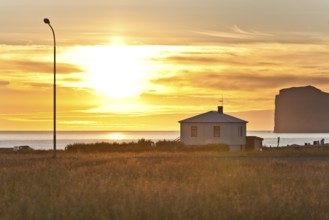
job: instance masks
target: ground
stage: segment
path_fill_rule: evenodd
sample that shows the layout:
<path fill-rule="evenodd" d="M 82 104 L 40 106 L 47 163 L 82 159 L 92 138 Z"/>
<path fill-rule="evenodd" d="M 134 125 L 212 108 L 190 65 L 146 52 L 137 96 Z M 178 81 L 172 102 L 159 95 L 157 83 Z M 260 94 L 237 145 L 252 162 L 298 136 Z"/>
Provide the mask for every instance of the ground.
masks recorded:
<path fill-rule="evenodd" d="M 0 211 L 1 219 L 328 219 L 329 197 L 328 185 L 329 179 L 329 152 L 316 150 L 314 151 L 277 151 L 250 153 L 241 152 L 237 153 L 199 152 L 177 153 L 116 153 L 90 154 L 58 152 L 57 159 L 52 159 L 52 152 L 0 153 L 0 180 L 2 184 L 0 191 Z"/>

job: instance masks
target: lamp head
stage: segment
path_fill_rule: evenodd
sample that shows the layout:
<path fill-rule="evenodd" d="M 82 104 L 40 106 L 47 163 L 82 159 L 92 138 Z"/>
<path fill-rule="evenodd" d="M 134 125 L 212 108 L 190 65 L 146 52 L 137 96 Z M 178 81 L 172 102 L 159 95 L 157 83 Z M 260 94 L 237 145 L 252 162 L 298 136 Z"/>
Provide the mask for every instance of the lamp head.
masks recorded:
<path fill-rule="evenodd" d="M 44 23 L 49 24 L 50 24 L 50 20 L 48 18 L 44 18 Z"/>

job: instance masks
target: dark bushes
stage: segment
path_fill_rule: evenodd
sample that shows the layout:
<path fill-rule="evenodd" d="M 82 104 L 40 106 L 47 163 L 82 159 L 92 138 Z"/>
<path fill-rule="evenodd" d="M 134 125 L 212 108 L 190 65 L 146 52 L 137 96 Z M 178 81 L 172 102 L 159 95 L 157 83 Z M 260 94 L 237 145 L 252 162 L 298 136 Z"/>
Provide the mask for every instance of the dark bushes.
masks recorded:
<path fill-rule="evenodd" d="M 65 149 L 66 151 L 75 152 L 138 152 L 151 151 L 152 149 L 153 142 L 148 140 L 142 139 L 137 142 L 112 143 L 102 142 L 93 143 L 89 144 L 82 143 L 78 143 L 67 145 Z"/>
<path fill-rule="evenodd" d="M 158 151 L 182 151 L 186 148 L 188 148 L 181 142 L 175 141 L 161 140 L 157 142 L 156 142 L 155 146 L 155 150 Z"/>
<path fill-rule="evenodd" d="M 103 142 L 91 143 L 92 144 L 79 143 L 71 144 L 66 146 L 65 150 L 71 152 L 145 152 L 168 151 L 181 151 L 185 152 L 206 151 L 217 151 L 222 152 L 229 151 L 228 145 L 220 144 L 215 144 L 199 146 L 185 146 L 182 142 L 163 140 L 158 141 L 154 142 L 150 140 L 141 139 L 136 142 L 112 143 Z"/>

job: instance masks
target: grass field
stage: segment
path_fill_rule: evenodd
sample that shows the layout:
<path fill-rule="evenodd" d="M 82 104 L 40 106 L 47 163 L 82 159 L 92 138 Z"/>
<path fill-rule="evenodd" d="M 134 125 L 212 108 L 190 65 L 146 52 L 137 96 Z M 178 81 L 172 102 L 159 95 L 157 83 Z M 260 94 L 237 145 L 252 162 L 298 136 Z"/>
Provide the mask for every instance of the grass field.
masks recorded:
<path fill-rule="evenodd" d="M 190 152 L 186 153 L 124 153 L 90 154 L 58 152 L 58 159 L 51 159 L 50 153 L 0 154 L 0 213 L 1 219 L 329 219 L 329 154 L 325 152 L 283 152 L 233 153 Z"/>

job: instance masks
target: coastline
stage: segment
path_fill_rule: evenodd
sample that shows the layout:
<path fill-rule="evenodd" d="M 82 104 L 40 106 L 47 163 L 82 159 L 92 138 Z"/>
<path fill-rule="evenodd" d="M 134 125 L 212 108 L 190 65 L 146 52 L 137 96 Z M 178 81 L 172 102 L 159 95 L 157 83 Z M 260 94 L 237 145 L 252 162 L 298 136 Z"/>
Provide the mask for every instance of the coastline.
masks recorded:
<path fill-rule="evenodd" d="M 114 142 L 118 143 L 136 141 L 140 139 L 153 140 L 151 141 L 166 140 L 173 140 L 179 137 L 179 131 L 59 131 L 57 134 L 57 139 L 58 149 L 64 149 L 69 144 L 77 143 Z M 0 131 L 0 148 L 7 148 L 24 145 L 28 145 L 35 149 L 39 149 L 43 150 L 52 149 L 53 135 L 51 131 Z M 277 147 L 277 138 L 280 137 L 280 147 L 291 145 L 305 145 L 305 143 L 311 143 L 324 139 L 325 143 L 329 142 L 329 134 L 317 133 L 275 133 L 272 131 L 248 131 L 247 136 L 257 136 L 264 139 L 263 144 L 265 146 Z"/>

